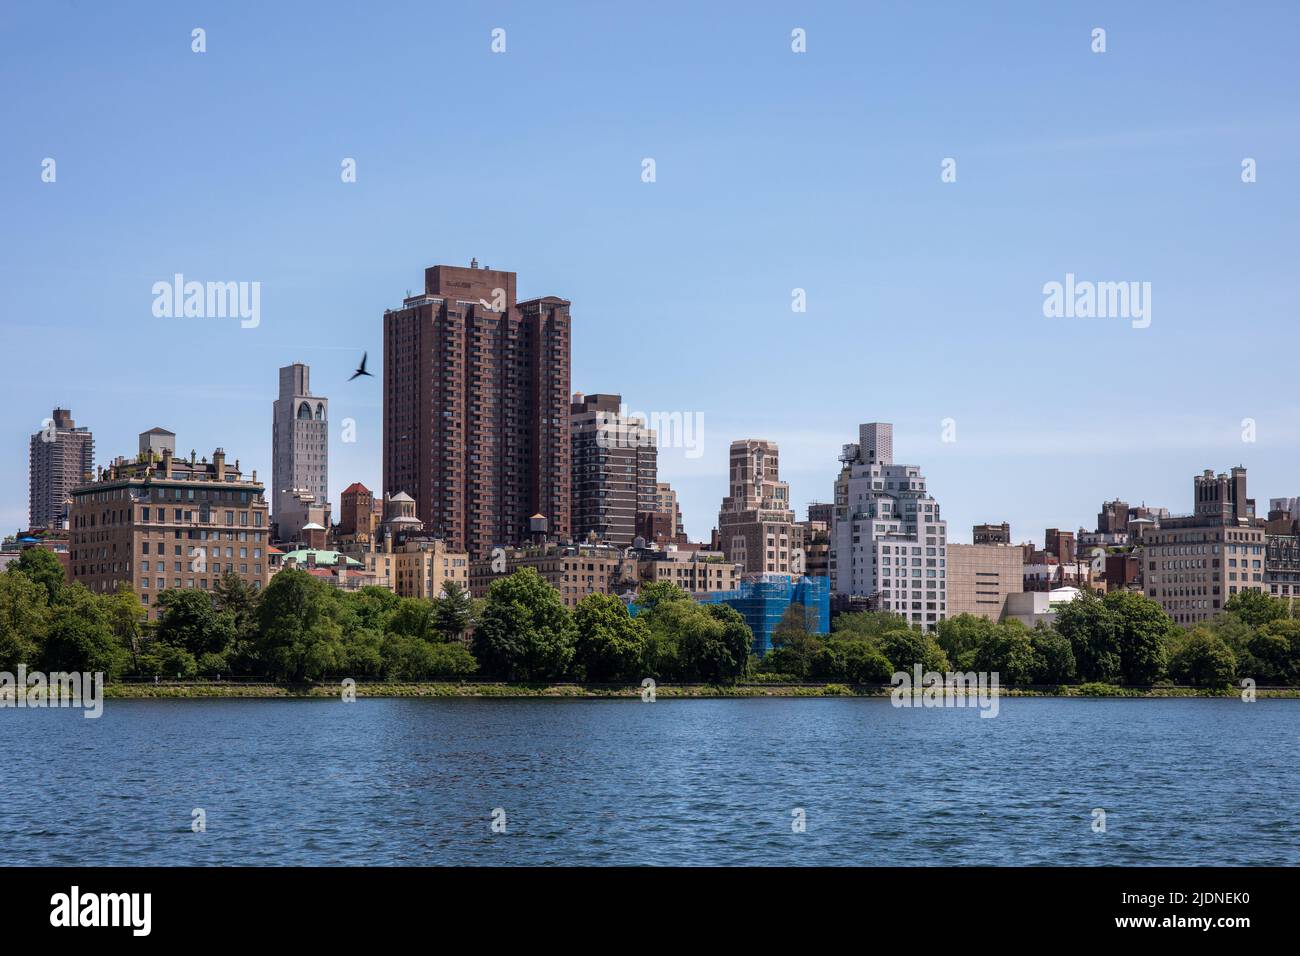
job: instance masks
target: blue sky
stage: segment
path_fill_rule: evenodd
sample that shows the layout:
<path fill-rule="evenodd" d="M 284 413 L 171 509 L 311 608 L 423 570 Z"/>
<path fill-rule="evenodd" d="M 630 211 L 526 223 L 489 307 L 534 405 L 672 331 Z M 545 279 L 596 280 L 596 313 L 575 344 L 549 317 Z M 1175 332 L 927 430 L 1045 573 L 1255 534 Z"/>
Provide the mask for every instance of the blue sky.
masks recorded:
<path fill-rule="evenodd" d="M 864 421 L 894 421 L 896 459 L 922 465 L 957 542 L 974 522 L 1010 520 L 1017 540 L 1093 523 L 1101 501 L 1116 496 L 1188 512 L 1192 474 L 1246 464 L 1254 498 L 1300 494 L 1300 430 L 1294 364 L 1300 184 L 1300 8 L 1292 3 L 1066 3 L 572 4 L 8 2 L 0 12 L 0 271 L 7 388 L 0 473 L 0 528 L 26 526 L 28 436 L 58 403 L 95 431 L 98 462 L 134 452 L 137 432 L 162 424 L 202 456 L 218 444 L 269 481 L 272 402 L 279 365 L 309 362 L 315 391 L 332 399 L 331 496 L 356 479 L 380 489 L 380 378 L 345 381 L 363 350 L 378 373 L 383 311 L 421 284 L 424 266 L 470 260 L 518 272 L 520 296 L 556 294 L 573 300 L 573 389 L 621 393 L 635 409 L 703 413 L 705 455 L 661 452 L 661 477 L 678 487 L 691 536 L 706 539 L 725 492 L 728 442 L 749 436 L 778 440 L 795 505 L 830 497 L 840 448 Z M 236 320 L 154 318 L 151 286 L 179 272 L 192 279 L 262 283 L 261 325 L 244 330 Z M 1152 322 L 1044 318 L 1042 286 L 1065 278 L 1152 283 Z M 357 442 L 338 441 L 343 418 L 357 420 Z M 357 159 L 357 183 L 340 182 L 343 158 Z M 790 52 L 793 28 L 807 30 L 807 53 Z M 191 52 L 192 28 L 207 30 L 207 53 Z M 1258 182 L 1240 181 L 1244 157 L 1257 160 Z M 939 181 L 945 157 L 957 159 L 957 182 Z M 41 182 L 43 158 L 57 160 L 57 182 Z M 1090 51 L 1093 28 L 1106 29 L 1106 53 Z M 793 288 L 806 289 L 807 312 L 791 312 Z M 490 52 L 495 27 L 506 29 L 506 53 Z M 641 182 L 644 157 L 656 160 L 657 182 Z M 1242 442 L 1242 419 L 1255 419 L 1257 441 Z M 941 441 L 942 420 L 955 419 L 956 442 Z"/>

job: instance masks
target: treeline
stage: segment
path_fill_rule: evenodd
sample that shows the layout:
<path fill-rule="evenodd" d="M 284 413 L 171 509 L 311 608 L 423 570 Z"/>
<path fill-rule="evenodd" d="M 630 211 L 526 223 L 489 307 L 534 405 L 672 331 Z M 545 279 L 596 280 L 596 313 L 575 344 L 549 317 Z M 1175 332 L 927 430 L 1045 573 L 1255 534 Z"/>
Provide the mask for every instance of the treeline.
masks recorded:
<path fill-rule="evenodd" d="M 902 617 L 882 612 L 839 615 L 829 636 L 811 635 L 793 607 L 773 634 L 774 648 L 759 665 L 760 672 L 791 679 L 861 683 L 887 683 L 891 674 L 920 662 L 927 671 L 997 672 L 1001 683 L 1051 685 L 1090 683 L 1146 686 L 1167 683 L 1219 689 L 1250 677 L 1260 685 L 1300 684 L 1300 619 L 1293 618 L 1289 603 L 1252 590 L 1230 597 L 1221 615 L 1196 628 L 1179 628 L 1156 602 L 1139 593 L 1123 591 L 1100 596 L 1086 593 L 1058 610 L 1053 626 L 1027 627 L 1019 621 L 994 622 L 972 615 L 959 615 L 941 622 L 932 635 L 910 627 Z"/>
<path fill-rule="evenodd" d="M 0 577 L 0 670 L 101 671 L 108 677 L 255 675 L 286 681 L 311 681 L 346 677 L 401 680 L 485 679 L 534 682 L 638 683 L 647 676 L 661 682 L 729 684 L 743 678 L 887 685 L 893 673 L 921 664 L 926 671 L 996 671 L 1004 685 L 1097 683 L 1147 686 L 1167 682 L 1220 689 L 1248 677 L 1260 684 L 1300 684 L 1300 623 L 1287 603 L 1253 591 L 1235 595 L 1213 621 L 1193 629 L 1178 628 L 1157 603 L 1136 592 L 1085 595 L 1059 609 L 1054 624 L 1031 629 L 1015 621 L 997 623 L 965 614 L 947 620 L 927 634 L 889 613 L 853 613 L 835 617 L 830 635 L 810 634 L 800 606 L 792 606 L 773 634 L 773 650 L 761 661 L 751 655 L 752 633 L 738 612 L 723 604 L 700 605 L 676 585 L 659 581 L 643 588 L 633 612 L 616 596 L 589 594 L 572 611 L 533 569 L 523 569 L 493 582 L 486 599 L 474 600 L 453 582 L 433 601 L 402 597 L 375 586 L 344 592 L 299 569 L 283 570 L 260 592 L 230 573 L 210 592 L 176 589 L 159 593 L 160 619 L 152 622 L 131 590 L 97 596 L 79 584 L 67 584 L 58 558 L 42 549 L 27 549 Z"/>
<path fill-rule="evenodd" d="M 281 570 L 261 592 L 229 573 L 210 592 L 175 588 L 158 594 L 159 620 L 147 622 L 145 610 L 131 589 L 98 596 L 79 584 L 66 584 L 60 563 L 48 550 L 28 549 L 0 577 L 0 670 L 13 671 L 20 663 L 41 671 L 103 671 L 109 680 L 125 677 L 267 676 L 282 681 L 310 681 L 345 677 L 402 680 L 452 680 L 470 677 L 519 681 L 640 682 L 645 676 L 664 681 L 727 683 L 747 672 L 752 634 L 738 612 L 724 605 L 700 606 L 674 585 L 654 584 L 644 588 L 635 618 L 617 597 L 590 594 L 572 611 L 533 569 L 523 569 L 493 583 L 485 600 L 473 600 L 461 586 L 450 581 L 436 601 L 403 598 L 377 586 L 343 592 L 299 569 Z"/>

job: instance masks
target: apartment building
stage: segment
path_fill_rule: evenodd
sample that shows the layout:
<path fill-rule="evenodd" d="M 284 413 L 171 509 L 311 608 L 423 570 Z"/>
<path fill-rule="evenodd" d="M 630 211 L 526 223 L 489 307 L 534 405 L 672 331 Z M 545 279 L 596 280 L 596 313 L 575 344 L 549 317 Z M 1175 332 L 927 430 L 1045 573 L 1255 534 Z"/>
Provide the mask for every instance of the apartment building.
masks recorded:
<path fill-rule="evenodd" d="M 553 296 L 517 302 L 515 273 L 478 267 L 476 260 L 467 268 L 439 265 L 426 269 L 423 293 L 406 297 L 400 307 L 384 311 L 383 402 L 384 406 L 383 469 L 385 490 L 411 494 L 426 530 L 447 541 L 451 550 L 485 558 L 494 546 L 518 544 L 529 539 L 531 518 L 541 514 L 550 534 L 562 539 L 570 536 L 571 464 L 569 423 L 570 347 L 570 302 Z"/>
<path fill-rule="evenodd" d="M 724 498 L 719 515 L 718 538 L 720 548 L 729 560 L 740 565 L 745 573 L 791 573 L 796 550 L 795 517 L 789 503 L 789 486 L 779 478 L 779 452 L 776 443 L 758 438 L 733 441 L 730 447 L 730 494 Z"/>
<path fill-rule="evenodd" d="M 1161 518 L 1159 526 L 1144 535 L 1141 551 L 1144 583 L 1147 595 L 1159 602 L 1178 625 L 1193 625 L 1216 616 L 1231 596 L 1246 590 L 1265 591 L 1266 530 L 1255 515 L 1255 501 L 1247 497 L 1247 470 L 1239 465 L 1226 474 L 1215 474 L 1211 469 L 1194 478 L 1194 512 L 1190 515 Z"/>
<path fill-rule="evenodd" d="M 96 480 L 73 489 L 70 519 L 70 576 L 97 593 L 112 593 L 125 583 L 135 592 L 156 620 L 156 596 L 165 589 L 182 587 L 210 590 L 225 573 L 232 572 L 257 589 L 269 580 L 269 521 L 265 490 L 254 471 L 249 479 L 242 475 L 237 459 L 232 468 L 219 447 L 210 460 L 176 459 L 166 446 L 160 458 L 149 452 L 131 460 L 119 458 L 97 475 Z"/>
<path fill-rule="evenodd" d="M 29 443 L 29 528 L 63 529 L 68 527 L 68 504 L 72 489 L 86 482 L 94 469 L 94 439 L 90 429 L 76 426 L 69 409 L 55 408 L 41 429 L 31 435 Z"/>
<path fill-rule="evenodd" d="M 596 540 L 626 547 L 631 545 L 637 534 L 637 514 L 657 508 L 657 436 L 641 419 L 628 417 L 620 395 L 575 393 L 570 408 L 570 424 L 572 467 L 570 512 L 573 538 L 581 542 L 593 535 Z"/>
<path fill-rule="evenodd" d="M 877 608 L 902 615 L 911 623 L 930 629 L 947 616 L 946 526 L 937 501 L 926 491 L 926 481 L 918 466 L 893 463 L 892 424 L 870 423 L 859 426 L 859 442 L 845 445 L 840 459 L 842 468 L 835 485 L 835 511 L 829 566 L 832 593 L 869 598 Z"/>

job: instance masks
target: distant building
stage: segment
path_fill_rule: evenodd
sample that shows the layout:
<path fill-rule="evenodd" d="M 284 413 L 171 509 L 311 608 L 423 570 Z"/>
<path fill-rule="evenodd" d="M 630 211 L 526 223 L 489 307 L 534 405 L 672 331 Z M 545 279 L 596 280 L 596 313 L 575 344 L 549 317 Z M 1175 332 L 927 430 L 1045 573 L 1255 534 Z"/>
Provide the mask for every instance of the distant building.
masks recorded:
<path fill-rule="evenodd" d="M 468 553 L 450 551 L 444 540 L 433 538 L 407 538 L 392 548 L 393 572 L 393 585 L 397 595 L 428 600 L 441 597 L 445 583 L 452 582 L 458 584 L 468 592 L 470 588 L 469 574 L 470 562 Z"/>
<path fill-rule="evenodd" d="M 735 591 L 710 593 L 698 596 L 701 603 L 722 603 L 737 609 L 753 634 L 752 653 L 762 658 L 771 650 L 773 633 L 791 606 L 802 608 L 805 627 L 812 634 L 827 634 L 830 626 L 830 600 L 829 581 L 825 578 L 795 577 L 783 574 L 763 574 L 745 578 Z"/>
<path fill-rule="evenodd" d="M 947 615 L 951 617 L 961 614 L 972 614 L 994 621 L 1001 620 L 1008 596 L 1023 591 L 1022 551 L 1017 547 L 1006 545 L 963 544 L 949 543 L 947 547 Z"/>
<path fill-rule="evenodd" d="M 859 427 L 859 443 L 843 446 L 842 469 L 835 486 L 835 512 L 829 568 L 832 590 L 838 593 L 863 596 L 874 601 L 879 609 L 903 615 L 909 622 L 930 629 L 947 616 L 946 575 L 946 524 L 941 517 L 939 503 L 926 491 L 926 480 L 917 466 L 892 463 L 892 424 L 870 422 Z"/>
<path fill-rule="evenodd" d="M 1010 523 L 1004 522 L 998 525 L 990 524 L 981 524 L 973 526 L 973 544 L 978 545 L 1007 545 L 1011 543 Z"/>
<path fill-rule="evenodd" d="M 621 395 L 575 393 L 570 408 L 572 469 L 571 518 L 573 539 L 581 541 L 594 534 L 597 540 L 629 547 L 637 535 L 637 513 L 656 510 L 657 502 L 657 441 L 655 432 L 646 428 L 642 419 L 626 417 Z"/>
<path fill-rule="evenodd" d="M 741 565 L 746 573 L 792 573 L 791 563 L 796 545 L 794 538 L 794 512 L 790 509 L 788 484 L 779 480 L 779 452 L 775 442 L 757 439 L 733 441 L 730 447 L 730 494 L 724 498 L 719 515 L 718 536 L 721 549 L 731 561 Z"/>
<path fill-rule="evenodd" d="M 273 405 L 272 514 L 276 524 L 285 525 L 284 512 L 299 512 L 302 504 L 293 502 L 294 494 L 311 495 L 311 502 L 329 512 L 328 478 L 328 399 L 311 393 L 309 380 L 310 370 L 306 364 L 296 363 L 279 369 L 279 394 Z M 292 540 L 291 532 L 281 527 L 280 536 Z"/>
<path fill-rule="evenodd" d="M 94 440 L 89 428 L 76 426 L 69 410 L 56 407 L 42 429 L 32 434 L 29 443 L 29 527 L 34 528 L 68 528 L 68 507 L 72 489 L 88 480 L 94 471 Z"/>
<path fill-rule="evenodd" d="M 98 594 L 114 593 L 122 583 L 132 588 L 156 620 L 155 600 L 159 592 L 172 588 L 212 589 L 224 574 L 233 572 L 254 588 L 261 588 L 269 578 L 269 520 L 263 485 L 257 480 L 255 471 L 249 479 L 242 475 L 237 461 L 229 467 L 224 451 L 218 447 L 211 460 L 175 459 L 165 447 L 160 460 L 118 458 L 92 481 L 72 490 L 70 557 L 71 577 Z"/>
<path fill-rule="evenodd" d="M 620 550 L 606 545 L 563 545 L 549 543 L 539 546 L 504 549 L 495 557 L 471 559 L 469 576 L 471 595 L 476 598 L 486 597 L 492 582 L 523 568 L 532 568 L 559 593 L 565 606 L 573 608 L 588 594 L 617 594 L 635 583 L 629 580 L 631 573 Z"/>
<path fill-rule="evenodd" d="M 1045 551 L 1058 559 L 1061 564 L 1073 564 L 1076 559 L 1076 541 L 1074 532 L 1061 530 L 1054 528 L 1048 528 L 1045 533 Z"/>
<path fill-rule="evenodd" d="M 358 482 L 354 482 L 340 494 L 340 510 L 335 532 L 340 539 L 352 539 L 368 541 L 373 538 L 377 523 L 375 519 L 377 513 L 382 515 L 381 511 L 377 512 L 374 495 L 367 487 Z"/>
<path fill-rule="evenodd" d="M 335 587 L 345 590 L 353 590 L 377 584 L 376 576 L 360 562 L 337 551 L 312 548 L 305 548 L 284 553 L 280 560 L 281 570 L 296 568 Z"/>
<path fill-rule="evenodd" d="M 1266 530 L 1256 517 L 1254 500 L 1247 497 L 1247 469 L 1238 465 L 1228 474 L 1215 475 L 1211 469 L 1194 478 L 1194 512 L 1190 515 L 1161 518 L 1159 527 L 1145 535 L 1141 553 L 1146 594 L 1160 603 L 1178 625 L 1193 625 L 1216 616 L 1231 596 L 1248 590 L 1265 591 Z"/>
<path fill-rule="evenodd" d="M 569 424 L 570 372 L 570 302 L 554 296 L 516 302 L 516 273 L 481 268 L 474 261 L 468 269 L 439 264 L 425 270 L 425 289 L 384 313 L 383 399 L 383 486 L 391 493 L 406 492 L 416 500 L 418 516 L 430 533 L 447 541 L 449 548 L 485 558 L 493 547 L 516 545 L 529 540 L 531 516 L 544 515 L 551 535 L 561 539 L 570 537 L 571 463 Z"/>

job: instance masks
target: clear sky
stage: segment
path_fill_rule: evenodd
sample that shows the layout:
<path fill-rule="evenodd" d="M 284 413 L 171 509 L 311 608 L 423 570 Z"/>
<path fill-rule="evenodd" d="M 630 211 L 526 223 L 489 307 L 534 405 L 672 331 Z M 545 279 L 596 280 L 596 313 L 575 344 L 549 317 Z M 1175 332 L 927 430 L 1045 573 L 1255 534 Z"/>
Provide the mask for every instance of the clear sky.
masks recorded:
<path fill-rule="evenodd" d="M 331 497 L 355 479 L 381 489 L 381 377 L 346 381 L 364 350 L 379 373 L 383 311 L 420 286 L 426 265 L 479 263 L 518 272 L 520 297 L 554 294 L 573 300 L 573 389 L 621 393 L 634 409 L 703 414 L 704 455 L 661 452 L 661 477 L 679 489 L 689 533 L 706 539 L 725 493 L 728 443 L 744 436 L 777 440 L 795 506 L 830 497 L 840 448 L 864 421 L 894 421 L 896 460 L 922 465 L 956 541 L 968 540 L 972 522 L 1010 520 L 1016 540 L 1041 539 L 1044 526 L 1092 527 L 1100 502 L 1114 496 L 1190 511 L 1192 474 L 1246 464 L 1254 498 L 1300 494 L 1300 429 L 1295 367 L 1300 200 L 1300 4 L 1276 3 L 412 3 L 104 3 L 8 0 L 0 9 L 0 270 L 5 358 L 0 528 L 26 526 L 28 437 L 58 403 L 95 432 L 98 463 L 135 451 L 137 433 L 157 424 L 177 432 L 178 451 L 209 455 L 217 444 L 269 482 L 272 407 L 279 365 L 308 362 L 315 391 L 332 399 Z M 1151 327 L 1119 319 L 1045 318 L 1042 286 L 1072 273 L 1087 280 L 1151 282 Z M 154 318 L 151 286 L 178 273 L 199 281 L 261 282 L 260 326 L 219 318 Z M 357 442 L 340 442 L 342 419 L 356 419 Z M 806 29 L 807 53 L 791 52 L 792 29 Z M 193 28 L 205 28 L 207 53 L 191 52 Z M 1242 159 L 1256 159 L 1257 182 L 1242 183 Z M 343 159 L 356 159 L 357 182 L 341 182 Z M 956 182 L 940 182 L 943 159 L 956 159 Z M 807 312 L 791 311 L 794 288 L 806 289 Z M 1106 52 L 1092 53 L 1094 27 L 1106 29 Z M 56 159 L 56 182 L 41 182 L 44 158 Z M 493 28 L 505 29 L 506 52 L 491 52 Z M 642 159 L 656 160 L 656 182 L 642 182 Z M 1256 421 L 1256 441 L 1242 441 L 1242 419 Z M 956 442 L 943 442 L 943 420 L 955 421 Z"/>

